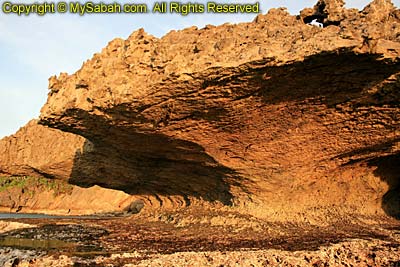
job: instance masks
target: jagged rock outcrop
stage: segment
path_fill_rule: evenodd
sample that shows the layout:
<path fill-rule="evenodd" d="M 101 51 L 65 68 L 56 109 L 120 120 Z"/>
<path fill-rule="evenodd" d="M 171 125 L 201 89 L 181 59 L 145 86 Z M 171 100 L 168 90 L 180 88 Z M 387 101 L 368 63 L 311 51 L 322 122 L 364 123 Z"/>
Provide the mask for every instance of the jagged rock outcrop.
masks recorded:
<path fill-rule="evenodd" d="M 134 195 L 151 196 L 161 204 L 165 199 L 185 206 L 198 199 L 235 206 L 238 210 L 271 219 L 291 216 L 303 220 L 320 220 L 346 213 L 399 215 L 399 211 L 400 91 L 400 11 L 388 0 L 375 0 L 363 10 L 345 9 L 342 1 L 320 0 L 313 9 L 304 9 L 299 16 L 292 16 L 283 9 L 272 9 L 265 15 L 258 15 L 253 22 L 234 25 L 207 26 L 203 29 L 192 28 L 171 32 L 159 40 L 139 29 L 126 40 L 116 38 L 72 75 L 64 74 L 50 78 L 48 102 L 41 110 L 40 124 L 85 137 L 85 148 L 75 155 L 72 171 L 67 168 L 59 177 L 68 177 L 69 182 L 82 186 L 98 185 L 122 190 Z M 306 23 L 315 19 L 323 23 L 324 29 Z M 48 168 L 40 168 L 42 174 L 48 174 Z"/>

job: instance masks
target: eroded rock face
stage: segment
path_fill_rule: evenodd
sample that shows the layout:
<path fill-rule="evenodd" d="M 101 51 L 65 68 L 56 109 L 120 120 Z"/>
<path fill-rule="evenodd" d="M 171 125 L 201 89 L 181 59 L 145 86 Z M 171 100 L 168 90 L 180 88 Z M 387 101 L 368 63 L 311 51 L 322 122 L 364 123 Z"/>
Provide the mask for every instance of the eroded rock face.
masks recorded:
<path fill-rule="evenodd" d="M 39 125 L 36 120 L 32 120 L 27 125 L 23 127 L 15 134 L 0 140 L 0 174 L 9 175 L 44 176 L 48 178 L 68 179 L 72 171 L 74 163 L 75 155 L 84 148 L 85 140 L 83 137 L 69 133 Z"/>
<path fill-rule="evenodd" d="M 304 9 L 299 16 L 292 16 L 283 9 L 272 9 L 265 15 L 260 15 L 251 23 L 193 28 L 171 32 L 159 40 L 139 29 L 126 40 L 115 39 L 74 74 L 51 77 L 49 98 L 41 113 L 40 124 L 85 137 L 87 144 L 75 157 L 69 181 L 80 186 L 98 185 L 123 190 L 133 195 L 151 196 L 162 205 L 163 200 L 188 205 L 195 199 L 233 205 L 241 211 L 268 218 L 306 217 L 320 220 L 346 213 L 399 215 L 399 155 L 400 45 L 400 14 L 390 1 L 375 0 L 363 10 L 345 9 L 342 1 L 321 1 L 312 9 Z M 324 24 L 324 28 L 308 25 L 314 18 Z"/>

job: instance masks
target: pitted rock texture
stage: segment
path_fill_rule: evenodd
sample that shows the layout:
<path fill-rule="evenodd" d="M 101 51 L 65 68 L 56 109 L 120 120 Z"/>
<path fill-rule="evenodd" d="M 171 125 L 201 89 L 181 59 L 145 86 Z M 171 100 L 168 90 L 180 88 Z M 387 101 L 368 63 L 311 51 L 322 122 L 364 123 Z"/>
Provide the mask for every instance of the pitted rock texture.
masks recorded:
<path fill-rule="evenodd" d="M 265 15 L 258 15 L 252 23 L 228 24 L 172 31 L 160 40 L 138 29 L 127 40 L 116 39 L 85 63 L 80 70 L 71 75 L 65 73 L 50 78 L 48 101 L 41 110 L 40 124 L 85 137 L 84 149 L 75 155 L 72 170 L 58 176 L 81 186 L 98 185 L 122 190 L 133 195 L 151 196 L 150 204 L 164 205 L 165 201 L 182 206 L 192 205 L 195 199 L 233 206 L 246 213 L 277 220 L 292 217 L 301 220 L 323 220 L 343 214 L 378 214 L 399 215 L 400 99 L 400 11 L 388 0 L 375 0 L 361 11 L 345 8 L 342 1 L 320 0 L 313 9 L 305 9 L 297 16 L 292 16 L 283 9 L 272 9 Z M 307 24 L 315 19 L 322 23 L 324 28 Z M 42 168 L 41 173 L 48 174 L 48 168 Z"/>

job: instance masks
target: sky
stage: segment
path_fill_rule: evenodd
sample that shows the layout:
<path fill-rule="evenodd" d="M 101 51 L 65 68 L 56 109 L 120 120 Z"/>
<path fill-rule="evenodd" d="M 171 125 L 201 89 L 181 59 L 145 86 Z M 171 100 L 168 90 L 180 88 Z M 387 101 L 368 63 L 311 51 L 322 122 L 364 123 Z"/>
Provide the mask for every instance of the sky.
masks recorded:
<path fill-rule="evenodd" d="M 91 58 L 95 52 L 99 52 L 108 42 L 117 37 L 126 38 L 134 31 L 140 28 L 157 37 L 161 37 L 173 29 L 177 30 L 195 25 L 201 28 L 208 24 L 218 25 L 227 22 L 235 23 L 252 21 L 256 14 L 191 14 L 184 16 L 177 14 L 116 14 L 110 15 L 88 14 L 81 16 L 74 14 L 48 14 L 44 16 L 39 16 L 35 14 L 19 16 L 0 12 L 0 138 L 14 133 L 30 120 L 39 116 L 40 109 L 47 100 L 48 86 L 48 78 L 61 72 L 73 73 L 79 69 L 84 61 Z M 318 0 L 295 1 L 291 0 L 260 0 L 260 7 L 263 14 L 273 7 L 287 7 L 290 13 L 297 14 L 305 7 L 312 7 Z M 346 6 L 361 9 L 368 4 L 369 0 L 346 0 Z M 219 3 L 254 3 L 258 0 L 220 0 Z M 146 3 L 149 7 L 153 7 L 154 0 L 133 0 L 129 3 Z M 14 0 L 13 3 L 32 3 L 35 1 L 19 0 Z M 400 7 L 400 0 L 392 0 L 396 6 Z M 206 0 L 199 0 L 193 2 L 205 4 Z M 127 0 L 117 1 L 122 4 L 127 3 Z M 101 1 L 109 4 L 114 1 Z M 6 1 L 1 0 L 1 5 Z"/>

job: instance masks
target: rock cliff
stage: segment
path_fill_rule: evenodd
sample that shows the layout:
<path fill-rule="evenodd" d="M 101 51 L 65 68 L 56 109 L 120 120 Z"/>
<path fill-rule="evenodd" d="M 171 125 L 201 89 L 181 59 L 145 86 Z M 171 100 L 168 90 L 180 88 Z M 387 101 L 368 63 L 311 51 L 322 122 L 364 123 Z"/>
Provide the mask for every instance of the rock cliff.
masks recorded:
<path fill-rule="evenodd" d="M 85 187 L 93 185 L 122 190 L 145 199 L 147 207 L 168 205 L 176 208 L 201 202 L 229 206 L 239 211 L 274 220 L 289 218 L 309 221 L 335 218 L 338 214 L 385 215 L 398 216 L 400 212 L 399 186 L 400 132 L 400 11 L 388 0 L 375 0 L 362 10 L 345 9 L 343 1 L 320 0 L 313 8 L 305 9 L 297 16 L 292 16 L 284 9 L 271 9 L 266 15 L 258 15 L 253 22 L 172 31 L 160 39 L 138 30 L 127 39 L 115 39 L 71 76 L 65 73 L 49 78 L 49 99 L 41 111 L 39 124 L 69 133 L 72 142 L 64 143 L 63 138 L 56 138 L 57 144 L 45 150 L 64 153 L 47 152 L 51 165 L 42 158 L 19 156 L 19 145 L 13 145 L 12 137 L 2 141 L 8 144 L 0 157 L 0 170 L 7 174 L 32 173 L 68 180 L 72 184 Z M 33 154 L 42 151 L 38 143 L 25 143 L 21 147 L 30 146 Z M 323 28 L 309 24 L 313 19 L 323 24 Z M 30 125 L 52 133 L 56 131 L 42 126 Z"/>

